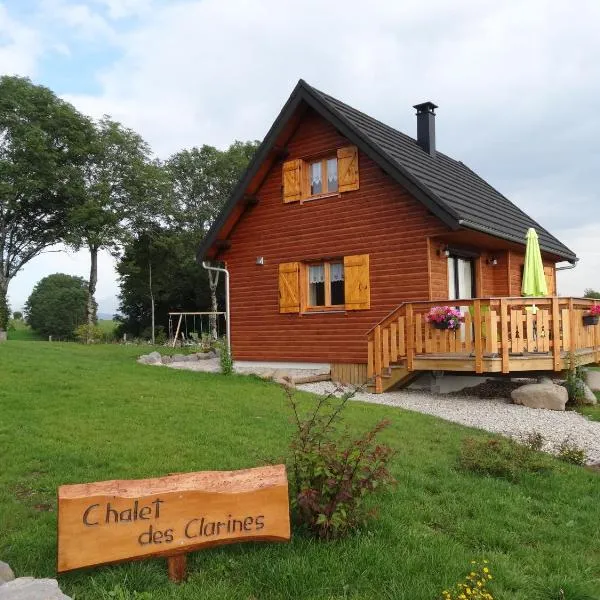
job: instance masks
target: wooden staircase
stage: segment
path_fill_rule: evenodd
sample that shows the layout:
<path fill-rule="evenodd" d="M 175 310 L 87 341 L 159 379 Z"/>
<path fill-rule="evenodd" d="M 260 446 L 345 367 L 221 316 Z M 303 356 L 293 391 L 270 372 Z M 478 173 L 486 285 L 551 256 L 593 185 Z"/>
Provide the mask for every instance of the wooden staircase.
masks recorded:
<path fill-rule="evenodd" d="M 399 389 L 408 385 L 420 375 L 421 371 L 409 371 L 406 365 L 406 361 L 402 361 L 402 363 L 391 365 L 381 373 L 381 387 L 380 392 L 390 391 L 395 388 Z M 373 376 L 368 383 L 368 391 L 372 393 L 377 393 L 375 379 Z"/>

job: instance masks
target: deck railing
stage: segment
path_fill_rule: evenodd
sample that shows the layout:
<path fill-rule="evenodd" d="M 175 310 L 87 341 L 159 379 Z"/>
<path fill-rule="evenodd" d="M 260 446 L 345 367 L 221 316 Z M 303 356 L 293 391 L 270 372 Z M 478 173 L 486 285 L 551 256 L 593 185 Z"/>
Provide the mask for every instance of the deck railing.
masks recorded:
<path fill-rule="evenodd" d="M 565 353 L 588 349 L 597 353 L 596 359 L 600 359 L 600 325 L 584 326 L 583 317 L 591 306 L 599 302 L 592 299 L 559 297 L 519 298 L 487 298 L 405 302 L 398 307 L 368 332 L 368 379 L 374 379 L 375 391 L 381 391 L 381 378 L 393 364 L 404 364 L 408 371 L 414 371 L 415 358 L 436 355 L 440 357 L 464 358 L 472 362 L 472 370 L 477 373 L 484 373 L 484 359 L 494 359 L 501 362 L 501 373 L 510 373 L 510 358 L 515 355 L 544 354 L 551 356 L 552 371 L 563 370 Z M 439 330 L 426 321 L 426 315 L 432 307 L 446 305 L 459 307 L 465 321 L 457 330 Z"/>

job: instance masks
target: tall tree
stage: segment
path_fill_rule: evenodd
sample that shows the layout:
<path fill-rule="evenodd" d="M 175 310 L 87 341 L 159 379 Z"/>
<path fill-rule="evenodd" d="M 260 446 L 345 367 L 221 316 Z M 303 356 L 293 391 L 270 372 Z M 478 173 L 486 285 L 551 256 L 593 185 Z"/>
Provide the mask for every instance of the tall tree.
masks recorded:
<path fill-rule="evenodd" d="M 120 294 L 121 332 L 139 336 L 151 335 L 153 314 L 155 314 L 156 329 L 167 328 L 169 311 L 184 311 L 188 310 L 205 311 L 209 309 L 209 295 L 206 271 L 198 268 L 192 250 L 195 237 L 188 232 L 169 230 L 160 227 L 156 227 L 151 230 L 128 242 L 122 257 L 117 266 L 120 282 Z M 152 269 L 151 293 L 149 293 L 149 265 Z"/>
<path fill-rule="evenodd" d="M 184 150 L 170 157 L 165 164 L 172 181 L 173 216 L 176 227 L 191 233 L 196 247 L 217 216 L 234 189 L 259 144 L 258 141 L 245 142 L 235 141 L 227 150 L 221 151 L 214 147 L 206 145 L 188 150 Z M 208 276 L 212 312 L 218 312 L 217 290 L 219 282 L 219 272 L 209 271 Z M 217 325 L 216 318 L 211 318 L 211 330 L 216 337 Z"/>
<path fill-rule="evenodd" d="M 594 290 L 594 289 L 590 288 L 586 288 L 584 292 L 584 297 L 587 298 L 596 299 L 600 299 L 600 292 Z"/>
<path fill-rule="evenodd" d="M 8 318 L 7 298 L 9 283 L 25 265 L 44 250 L 60 241 L 64 235 L 69 211 L 81 201 L 83 189 L 80 166 L 86 161 L 93 130 L 91 123 L 72 106 L 58 98 L 47 88 L 35 85 L 27 78 L 3 76 L 0 80 L 0 331 L 6 330 Z"/>
<path fill-rule="evenodd" d="M 83 168 L 83 178 L 85 189 L 85 200 L 71 211 L 69 222 L 69 233 L 64 240 L 76 249 L 87 248 L 90 256 L 90 273 L 88 283 L 88 303 L 86 316 L 87 324 L 92 325 L 96 319 L 94 300 L 98 278 L 97 265 L 99 250 L 104 249 L 115 255 L 137 227 L 143 227 L 153 219 L 155 203 L 160 194 L 159 190 L 162 172 L 160 166 L 151 160 L 149 147 L 139 135 L 104 116 L 95 126 L 95 133 L 88 159 Z"/>

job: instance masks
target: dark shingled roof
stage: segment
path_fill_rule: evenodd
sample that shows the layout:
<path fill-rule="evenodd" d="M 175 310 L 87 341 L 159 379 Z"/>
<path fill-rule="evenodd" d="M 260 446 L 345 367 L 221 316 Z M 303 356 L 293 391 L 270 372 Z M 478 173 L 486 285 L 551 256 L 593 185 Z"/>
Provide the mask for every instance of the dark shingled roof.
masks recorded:
<path fill-rule="evenodd" d="M 453 229 L 464 228 L 476 230 L 510 241 L 524 244 L 527 229 L 533 227 L 537 230 L 541 249 L 572 262 L 576 260 L 576 255 L 545 229 L 460 161 L 455 160 L 438 151 L 432 157 L 418 145 L 416 140 L 320 91 L 300 80 L 248 169 L 230 201 L 224 209 L 223 219 L 218 219 L 199 250 L 200 258 L 215 239 L 222 222 L 244 191 L 244 185 L 258 168 L 263 157 L 292 111 L 302 99 L 329 120 L 346 136 L 376 161 Z"/>

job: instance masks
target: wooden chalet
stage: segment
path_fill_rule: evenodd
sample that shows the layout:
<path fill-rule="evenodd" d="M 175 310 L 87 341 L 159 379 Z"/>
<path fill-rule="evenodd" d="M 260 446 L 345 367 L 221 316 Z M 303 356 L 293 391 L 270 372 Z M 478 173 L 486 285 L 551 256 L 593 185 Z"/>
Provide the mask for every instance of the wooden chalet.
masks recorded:
<path fill-rule="evenodd" d="M 580 363 L 595 362 L 600 356 L 600 326 L 583 327 L 582 316 L 593 300 L 556 297 L 556 266 L 563 261 L 574 265 L 578 259 L 572 251 L 460 161 L 438 152 L 435 143 L 435 105 L 429 102 L 417 105 L 417 140 L 321 92 L 300 79 L 225 207 L 198 250 L 198 260 L 224 262 L 230 274 L 231 351 L 236 361 L 330 364 L 334 380 L 358 384 L 370 381 L 378 392 L 407 381 L 413 374 L 424 370 L 499 373 L 563 370 L 570 352 L 578 353 Z M 550 296 L 546 298 L 520 298 L 526 230 L 533 226 L 538 234 Z M 461 306 L 466 322 L 457 332 L 434 330 L 423 318 L 429 309 L 441 305 Z"/>

